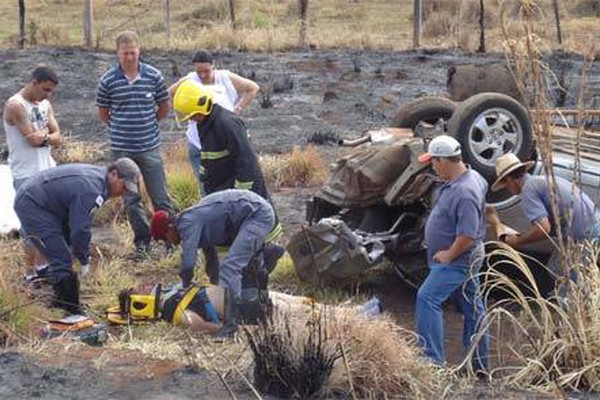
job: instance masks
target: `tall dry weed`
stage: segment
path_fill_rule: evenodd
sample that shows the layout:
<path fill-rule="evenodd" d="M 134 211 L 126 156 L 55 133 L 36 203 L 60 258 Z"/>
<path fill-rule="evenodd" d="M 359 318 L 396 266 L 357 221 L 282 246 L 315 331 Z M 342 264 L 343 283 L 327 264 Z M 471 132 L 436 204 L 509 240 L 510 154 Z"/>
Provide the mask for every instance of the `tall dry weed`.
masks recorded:
<path fill-rule="evenodd" d="M 0 347 L 14 345 L 33 338 L 40 325 L 40 321 L 48 317 L 51 313 L 42 306 L 47 300 L 47 292 L 42 290 L 34 291 L 27 287 L 24 279 L 26 272 L 25 255 L 18 240 L 6 239 L 0 239 Z"/>
<path fill-rule="evenodd" d="M 518 284 L 491 265 L 486 277 L 489 287 L 502 290 L 507 297 L 495 303 L 483 324 L 495 334 L 495 368 L 491 372 L 492 377 L 521 388 L 530 388 L 548 392 L 591 391 L 600 390 L 600 289 L 600 271 L 597 266 L 599 250 L 598 244 L 585 243 L 583 249 L 587 255 L 571 266 L 578 275 L 577 283 L 555 276 L 559 284 L 569 286 L 567 291 L 557 290 L 554 295 L 547 298 L 537 285 L 535 277 L 523 259 L 511 248 L 502 244 L 490 255 L 512 260 L 512 265 L 522 273 L 524 280 Z"/>
<path fill-rule="evenodd" d="M 499 243 L 499 249 L 490 254 L 490 260 L 496 258 L 507 260 L 520 272 L 523 282 L 518 284 L 496 269 L 497 265 L 491 265 L 484 277 L 490 288 L 504 291 L 506 297 L 493 305 L 483 324 L 496 335 L 496 366 L 491 375 L 515 386 L 560 393 L 565 397 L 570 390 L 599 391 L 600 357 L 600 311 L 600 272 L 598 268 L 599 243 L 576 243 L 562 235 L 561 229 L 557 229 L 557 237 L 551 242 L 561 253 L 561 270 L 554 275 L 556 289 L 549 298 L 541 291 L 531 270 L 520 256 L 508 246 Z M 522 1 L 520 9 L 520 23 L 523 35 L 518 38 L 509 34 L 504 20 L 505 44 L 508 57 L 525 103 L 538 110 L 551 109 L 547 84 L 554 75 L 543 59 L 549 47 L 539 33 L 540 3 L 535 1 Z M 552 215 L 559 215 L 557 189 L 553 166 L 553 127 L 550 113 L 538 112 L 531 115 L 538 152 L 550 190 Z M 580 181 L 580 153 L 575 149 L 573 186 Z M 570 224 L 557 218 L 555 225 Z M 576 144 L 581 134 L 581 129 L 575 132 Z M 585 88 L 586 71 L 584 69 L 582 87 Z M 580 115 L 584 103 L 580 101 Z"/>

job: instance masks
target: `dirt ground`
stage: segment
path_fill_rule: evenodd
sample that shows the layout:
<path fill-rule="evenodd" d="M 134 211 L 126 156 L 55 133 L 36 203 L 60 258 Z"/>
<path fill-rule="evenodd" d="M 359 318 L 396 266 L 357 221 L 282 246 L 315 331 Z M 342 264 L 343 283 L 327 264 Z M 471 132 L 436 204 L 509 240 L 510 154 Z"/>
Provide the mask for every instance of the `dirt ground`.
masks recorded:
<path fill-rule="evenodd" d="M 503 54 L 481 55 L 444 51 L 375 52 L 331 50 L 280 54 L 224 53 L 217 55 L 218 65 L 254 79 L 260 84 L 263 91 L 243 117 L 249 127 L 254 146 L 259 154 L 288 152 L 294 145 L 304 145 L 317 136 L 329 138 L 356 137 L 366 130 L 387 125 L 396 109 L 403 103 L 419 96 L 444 93 L 446 89 L 446 71 L 451 66 L 469 63 L 482 64 L 504 60 Z M 0 352 L 0 398 L 78 399 L 83 398 L 112 399 L 160 399 L 221 398 L 228 396 L 215 375 L 191 370 L 184 366 L 127 353 L 123 354 L 103 349 L 80 347 L 67 352 L 70 356 L 40 359 L 12 351 Z M 106 131 L 96 116 L 94 103 L 95 89 L 98 78 L 116 59 L 114 54 L 94 53 L 76 49 L 47 48 L 35 50 L 0 50 L 0 105 L 26 82 L 28 73 L 36 63 L 46 63 L 58 70 L 61 82 L 52 101 L 63 133 L 77 139 L 93 142 L 106 143 Z M 415 291 L 392 275 L 387 280 L 370 286 L 368 290 L 380 296 L 386 309 L 393 313 L 402 325 L 412 328 Z M 274 203 L 289 235 L 304 221 L 304 203 L 315 189 L 295 188 L 273 192 Z M 191 68 L 190 53 L 146 53 L 145 60 L 162 70 L 169 85 Z M 568 91 L 566 106 L 574 105 L 578 91 L 577 80 L 583 62 L 575 55 L 555 54 L 549 58 L 550 64 L 557 67 L 567 77 Z M 446 333 L 450 361 L 456 363 L 461 359 L 461 317 L 448 307 Z M 165 142 L 181 141 L 184 135 L 171 118 L 161 124 Z M 328 162 L 333 161 L 340 150 L 332 143 L 318 147 Z M 111 368 L 98 369 L 93 362 L 102 356 Z M 238 398 L 253 396 L 247 389 L 239 388 Z M 0 146 L 5 147 L 5 136 L 0 134 Z M 485 391 L 472 398 L 487 398 Z"/>

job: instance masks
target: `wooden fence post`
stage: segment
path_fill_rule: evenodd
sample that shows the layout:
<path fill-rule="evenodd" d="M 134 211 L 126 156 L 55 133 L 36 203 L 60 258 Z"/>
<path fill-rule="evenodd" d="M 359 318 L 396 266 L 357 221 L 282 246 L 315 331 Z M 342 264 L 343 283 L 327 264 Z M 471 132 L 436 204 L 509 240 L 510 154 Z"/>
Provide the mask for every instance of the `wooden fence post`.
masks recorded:
<path fill-rule="evenodd" d="M 232 29 L 234 29 L 235 31 L 236 26 L 235 7 L 235 0 L 229 0 L 229 1 L 230 21 Z"/>
<path fill-rule="evenodd" d="M 168 0 L 164 0 L 164 14 L 165 28 L 167 39 L 167 47 L 170 47 L 171 40 L 170 19 L 170 1 Z"/>
<path fill-rule="evenodd" d="M 24 46 L 25 36 L 25 12 L 26 14 L 25 4 L 24 0 L 20 0 L 18 1 L 19 7 L 19 16 L 18 21 L 19 29 L 18 46 L 21 50 Z"/>
<path fill-rule="evenodd" d="M 92 46 L 93 38 L 93 5 L 92 0 L 85 0 L 84 5 L 83 18 L 84 40 L 84 45 L 88 48 Z"/>
<path fill-rule="evenodd" d="M 557 33 L 557 39 L 559 44 L 562 44 L 562 34 L 560 22 L 560 4 L 559 0 L 554 0 L 553 3 L 554 12 L 555 16 L 556 27 Z"/>
<path fill-rule="evenodd" d="M 414 13 L 413 18 L 414 16 L 413 33 L 413 48 L 419 48 L 421 43 L 422 25 L 422 17 L 423 11 L 422 4 L 422 0 L 413 0 L 414 6 Z"/>
<path fill-rule="evenodd" d="M 479 26 L 480 28 L 480 41 L 479 45 L 478 52 L 482 53 L 486 53 L 485 38 L 485 28 L 484 19 L 485 15 L 484 4 L 484 0 L 479 0 L 480 6 Z"/>
<path fill-rule="evenodd" d="M 308 10 L 309 0 L 299 0 L 300 22 L 299 43 L 300 47 L 304 47 L 306 44 L 307 22 L 308 14 Z"/>

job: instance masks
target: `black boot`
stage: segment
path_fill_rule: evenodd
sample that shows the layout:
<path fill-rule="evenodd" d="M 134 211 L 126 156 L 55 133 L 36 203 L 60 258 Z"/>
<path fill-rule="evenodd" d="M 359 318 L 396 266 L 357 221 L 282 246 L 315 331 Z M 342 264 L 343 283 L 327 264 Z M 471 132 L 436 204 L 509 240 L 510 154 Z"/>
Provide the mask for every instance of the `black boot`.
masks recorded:
<path fill-rule="evenodd" d="M 238 299 L 232 296 L 231 291 L 227 288 L 225 288 L 224 299 L 225 299 L 224 310 L 224 318 L 223 325 L 215 335 L 216 339 L 224 340 L 233 337 L 237 331 L 237 323 L 239 311 L 238 304 Z"/>
<path fill-rule="evenodd" d="M 277 266 L 278 260 L 282 257 L 285 252 L 285 248 L 274 243 L 266 243 L 263 248 L 264 267 L 267 272 L 267 274 L 272 272 L 275 268 Z"/>
<path fill-rule="evenodd" d="M 83 314 L 83 309 L 79 301 L 79 281 L 75 272 L 71 271 L 70 274 L 59 280 L 54 286 L 55 295 L 56 295 L 54 306 L 62 309 L 71 314 Z"/>

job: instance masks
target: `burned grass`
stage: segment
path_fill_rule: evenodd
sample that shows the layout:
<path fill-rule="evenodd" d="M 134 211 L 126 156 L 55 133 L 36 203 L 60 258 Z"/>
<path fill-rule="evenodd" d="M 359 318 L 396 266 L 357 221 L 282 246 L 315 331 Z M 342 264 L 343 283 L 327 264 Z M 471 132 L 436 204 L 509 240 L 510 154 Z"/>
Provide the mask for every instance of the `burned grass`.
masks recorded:
<path fill-rule="evenodd" d="M 448 381 L 441 370 L 421 358 L 414 335 L 400 328 L 387 317 L 368 318 L 358 315 L 355 307 L 330 306 L 307 302 L 294 305 L 288 303 L 278 308 L 276 301 L 273 317 L 262 322 L 257 329 L 248 328 L 244 330 L 254 357 L 254 383 L 261 392 L 278 396 L 303 398 L 337 396 L 357 398 L 399 397 L 408 398 L 424 398 L 440 391 Z"/>

